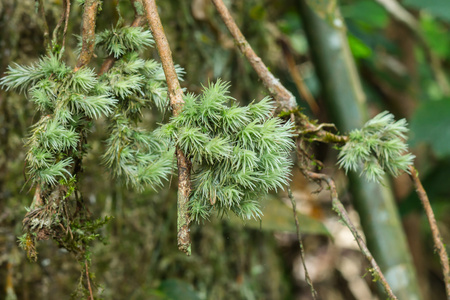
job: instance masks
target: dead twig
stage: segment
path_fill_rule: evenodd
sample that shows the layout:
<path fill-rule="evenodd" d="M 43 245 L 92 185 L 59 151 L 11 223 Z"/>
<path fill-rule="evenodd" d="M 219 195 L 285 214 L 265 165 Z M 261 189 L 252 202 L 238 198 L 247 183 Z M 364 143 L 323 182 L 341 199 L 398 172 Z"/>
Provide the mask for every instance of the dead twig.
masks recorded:
<path fill-rule="evenodd" d="M 325 182 L 329 186 L 332 202 L 333 208 L 340 217 L 344 223 L 350 230 L 354 237 L 361 251 L 372 267 L 372 272 L 375 277 L 380 281 L 386 292 L 391 299 L 398 299 L 394 294 L 389 284 L 386 280 L 380 268 L 375 260 L 373 256 L 367 247 L 364 241 L 354 225 L 350 219 L 346 210 L 344 206 L 340 200 L 339 201 L 337 190 L 333 179 L 325 174 L 311 172 L 311 171 L 301 168 L 300 168 L 303 173 L 306 177 L 315 181 L 321 184 L 321 182 Z"/>
<path fill-rule="evenodd" d="M 93 292 L 91 286 L 89 274 L 88 263 L 86 259 L 85 261 L 86 276 L 88 287 L 88 288 L 90 295 L 90 300 L 94 300 Z"/>
<path fill-rule="evenodd" d="M 49 29 L 45 13 L 45 10 L 44 5 L 42 0 L 36 0 L 34 1 L 38 2 L 38 12 L 42 20 L 43 28 L 43 30 L 44 44 L 46 48 L 50 46 L 49 33 Z"/>
<path fill-rule="evenodd" d="M 58 33 L 64 21 L 63 35 L 62 42 L 62 48 L 66 47 L 65 46 L 65 40 L 68 24 L 70 12 L 71 3 L 70 0 L 62 0 L 62 5 L 63 9 L 59 20 L 53 31 L 52 38 L 52 42 L 53 46 L 57 43 L 58 35 Z"/>
<path fill-rule="evenodd" d="M 335 125 L 333 124 L 324 123 L 317 125 L 310 121 L 307 116 L 297 111 L 296 116 L 297 117 L 295 121 L 298 129 L 296 133 L 304 137 L 309 139 L 309 141 L 317 141 L 325 143 L 330 143 L 345 144 L 348 140 L 348 136 L 334 134 L 324 129 L 325 128 L 335 128 Z"/>
<path fill-rule="evenodd" d="M 63 33 L 62 48 L 66 47 L 65 46 L 65 42 L 66 34 L 67 31 L 70 14 L 71 3 L 70 1 L 72 0 L 65 0 L 66 5 L 65 8 L 65 21 Z"/>
<path fill-rule="evenodd" d="M 289 92 L 269 70 L 262 60 L 257 55 L 251 47 L 236 24 L 230 13 L 222 0 L 212 0 L 212 1 L 223 21 L 233 37 L 237 45 L 242 53 L 247 59 L 271 95 L 277 102 L 280 109 L 289 111 L 295 109 L 297 105 L 295 97 Z"/>
<path fill-rule="evenodd" d="M 293 55 L 291 49 L 291 47 L 285 37 L 279 37 L 278 42 L 281 47 L 287 64 L 288 70 L 301 96 L 306 102 L 310 108 L 314 116 L 318 116 L 320 109 L 305 83 L 298 69 Z"/>
<path fill-rule="evenodd" d="M 423 206 L 432 232 L 433 240 L 439 256 L 442 268 L 447 296 L 448 299 L 450 299 L 450 271 L 448 254 L 442 241 L 442 238 L 428 197 L 426 193 L 418 176 L 417 170 L 411 165 L 409 169 L 410 176 L 413 182 L 418 196 Z"/>
<path fill-rule="evenodd" d="M 183 93 L 175 70 L 170 48 L 161 23 L 156 4 L 154 0 L 143 0 L 145 13 L 150 27 L 153 33 L 156 44 L 166 78 L 170 103 L 175 117 L 179 114 L 184 104 Z M 191 164 L 182 151 L 177 147 L 176 151 L 178 167 L 178 223 L 178 248 L 189 256 L 191 251 L 190 228 L 189 230 L 190 219 L 188 206 L 189 202 L 190 188 L 191 190 L 190 182 Z"/>
<path fill-rule="evenodd" d="M 276 101 L 279 109 L 283 110 L 288 112 L 292 120 L 294 119 L 294 115 L 297 111 L 297 116 L 301 120 L 296 120 L 296 124 L 303 129 L 315 132 L 315 136 L 318 137 L 317 141 L 341 143 L 346 142 L 345 137 L 341 137 L 328 132 L 311 123 L 305 115 L 298 112 L 296 100 L 294 96 L 290 93 L 268 69 L 260 57 L 258 57 L 249 44 L 236 24 L 230 13 L 222 0 L 212 0 L 220 16 L 233 37 L 239 49 L 249 62 L 265 86 Z"/>
<path fill-rule="evenodd" d="M 95 43 L 95 32 L 97 9 L 99 5 L 98 0 L 86 0 L 84 6 L 84 10 L 82 20 L 83 20 L 82 35 L 82 47 L 76 66 L 74 70 L 76 72 L 81 68 L 89 63 L 94 53 Z"/>
<path fill-rule="evenodd" d="M 66 15 L 66 0 L 63 0 L 62 3 L 63 10 L 62 11 L 60 18 L 57 23 L 57 24 L 54 29 L 52 35 L 52 39 L 53 43 L 56 43 L 57 39 L 57 35 L 59 30 L 61 27 L 63 22 L 64 22 Z"/>
<path fill-rule="evenodd" d="M 303 268 L 305 273 L 306 283 L 310 286 L 312 298 L 316 300 L 317 295 L 317 291 L 314 288 L 313 284 L 306 266 L 304 248 L 303 244 L 302 239 L 299 222 L 298 220 L 296 206 L 296 202 L 293 196 L 291 188 L 289 186 L 288 191 L 288 195 L 291 201 L 292 205 L 293 213 L 296 226 L 297 237 L 299 242 L 300 253 L 302 261 Z"/>

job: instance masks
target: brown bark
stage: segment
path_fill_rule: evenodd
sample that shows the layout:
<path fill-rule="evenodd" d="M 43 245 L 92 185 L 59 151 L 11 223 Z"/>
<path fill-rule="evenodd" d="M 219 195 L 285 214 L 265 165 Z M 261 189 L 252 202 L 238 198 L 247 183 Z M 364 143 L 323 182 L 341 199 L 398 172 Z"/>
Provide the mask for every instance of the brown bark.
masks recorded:
<path fill-rule="evenodd" d="M 97 0 L 86 0 L 84 7 L 83 17 L 82 38 L 82 47 L 80 55 L 74 70 L 75 72 L 81 68 L 89 63 L 94 53 L 95 43 L 95 31 L 97 10 L 99 3 Z"/>
<path fill-rule="evenodd" d="M 443 272 L 445 287 L 448 299 L 450 299 L 450 274 L 449 259 L 444 245 L 442 239 L 432 208 L 427 195 L 418 176 L 417 170 L 412 166 L 410 166 L 409 170 L 411 178 L 413 182 L 418 196 L 421 201 L 429 223 L 431 230 L 435 246 L 440 259 L 441 264 Z"/>
<path fill-rule="evenodd" d="M 297 106 L 295 97 L 290 93 L 268 69 L 260 57 L 258 57 L 249 44 L 236 24 L 230 13 L 222 0 L 212 0 L 223 21 L 233 37 L 237 45 L 242 53 L 247 59 L 272 96 L 277 102 L 280 109 L 289 111 L 294 110 Z"/>
<path fill-rule="evenodd" d="M 350 218 L 344 206 L 338 197 L 336 186 L 334 180 L 330 177 L 324 174 L 316 173 L 303 169 L 302 170 L 306 177 L 316 181 L 320 183 L 321 181 L 325 182 L 328 186 L 330 191 L 332 202 L 333 208 L 347 227 L 349 228 L 357 243 L 364 257 L 368 260 L 372 267 L 370 271 L 375 278 L 381 283 L 389 297 L 389 299 L 398 299 L 394 294 L 391 287 L 384 276 L 379 266 L 353 223 Z"/>
<path fill-rule="evenodd" d="M 148 22 L 153 34 L 166 78 L 170 103 L 175 117 L 180 113 L 184 103 L 182 90 L 175 69 L 169 44 L 166 37 L 157 11 L 157 7 L 154 0 L 143 0 L 144 8 Z M 177 147 L 178 179 L 178 248 L 189 256 L 191 251 L 191 245 L 189 228 L 190 220 L 188 206 L 190 191 L 190 174 L 191 166 L 189 161 L 181 150 Z"/>

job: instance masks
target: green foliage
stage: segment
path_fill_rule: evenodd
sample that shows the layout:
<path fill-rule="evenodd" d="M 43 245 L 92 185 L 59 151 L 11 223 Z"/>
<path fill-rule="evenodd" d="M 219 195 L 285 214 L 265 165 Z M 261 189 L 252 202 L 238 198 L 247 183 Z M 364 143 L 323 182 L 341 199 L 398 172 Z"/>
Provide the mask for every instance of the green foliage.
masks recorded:
<path fill-rule="evenodd" d="M 430 145 L 434 153 L 440 158 L 449 157 L 450 155 L 450 124 L 449 120 L 450 108 L 450 99 L 444 99 L 440 101 L 432 101 L 426 102 L 419 106 L 411 121 L 411 145 L 414 146 L 423 143 Z"/>
<path fill-rule="evenodd" d="M 161 187 L 172 172 L 174 164 L 174 150 L 168 146 L 168 141 L 161 137 L 157 137 L 151 132 L 143 130 L 136 126 L 142 116 L 144 109 L 148 109 L 153 105 L 161 111 L 165 111 L 169 105 L 167 98 L 167 87 L 164 77 L 160 75 L 162 68 L 160 64 L 152 60 L 147 61 L 139 58 L 138 53 L 132 52 L 123 56 L 109 72 L 101 77 L 101 82 L 105 84 L 100 89 L 106 90 L 118 99 L 118 104 L 110 120 L 110 135 L 106 142 L 107 148 L 102 160 L 116 177 L 123 177 L 126 183 L 142 191 L 147 186 L 154 188 Z M 181 75 L 183 70 L 179 69 Z"/>
<path fill-rule="evenodd" d="M 151 33 L 149 30 L 145 30 L 141 27 L 115 27 L 110 30 L 106 30 L 96 35 L 96 44 L 101 48 L 105 49 L 108 55 L 112 55 L 116 58 L 120 57 L 126 53 L 138 51 L 147 47 L 153 45 L 154 41 Z"/>
<path fill-rule="evenodd" d="M 269 117 L 273 110 L 273 104 L 268 97 L 257 103 L 252 103 L 246 107 L 238 107 L 233 98 L 228 95 L 228 84 L 219 80 L 207 86 L 199 97 L 189 94 L 184 97 L 185 104 L 180 114 L 158 130 L 157 135 L 162 137 L 167 136 L 185 153 L 192 162 L 192 189 L 190 205 L 191 216 L 198 222 L 209 217 L 214 210 L 224 214 L 230 210 L 243 219 L 259 218 L 261 214 L 258 201 L 271 190 L 276 190 L 283 187 L 288 181 L 291 163 L 288 156 L 293 146 L 292 138 L 294 128 L 290 122 L 283 124 L 281 119 Z"/>
<path fill-rule="evenodd" d="M 338 165 L 348 171 L 362 171 L 362 173 L 368 180 L 375 181 L 380 181 L 386 172 L 394 176 L 398 176 L 402 170 L 408 172 L 408 167 L 413 163 L 414 155 L 406 152 L 408 148 L 405 141 L 408 130 L 405 118 L 394 123 L 394 116 L 388 112 L 384 112 L 379 114 L 365 124 L 362 129 L 352 131 L 349 136 L 349 140 L 339 154 L 339 158 Z"/>
<path fill-rule="evenodd" d="M 71 176 L 70 168 L 78 157 L 77 148 L 81 141 L 80 132 L 84 131 L 85 123 L 82 117 L 96 118 L 110 114 L 117 101 L 109 95 L 96 95 L 94 90 L 97 80 L 94 71 L 88 68 L 82 68 L 78 72 L 74 72 L 55 56 L 51 55 L 40 59 L 38 63 L 30 66 L 23 66 L 15 65 L 15 68 L 9 68 L 7 75 L 0 82 L 7 89 L 27 90 L 31 101 L 35 103 L 40 111 L 45 113 L 36 124 L 32 127 L 31 134 L 26 144 L 29 148 L 26 158 L 28 165 L 28 173 L 33 184 L 52 186 L 56 184 L 60 178 Z"/>
<path fill-rule="evenodd" d="M 14 67 L 8 65 L 8 70 L 5 77 L 0 80 L 0 84 L 8 90 L 13 89 L 18 90 L 21 92 L 25 91 L 43 78 L 53 76 L 56 80 L 60 80 L 70 72 L 70 68 L 69 68 L 59 61 L 58 56 L 50 55 L 40 59 L 38 62 L 29 66 L 22 66 L 14 63 Z"/>
<path fill-rule="evenodd" d="M 422 9 L 434 16 L 438 17 L 444 21 L 450 21 L 450 14 L 449 16 L 450 8 L 450 4 L 448 1 L 444 0 L 431 0 L 427 1 L 413 0 L 406 0 L 403 4 L 414 9 Z"/>
<path fill-rule="evenodd" d="M 167 89 L 161 65 L 153 60 L 142 60 L 135 51 L 153 43 L 150 32 L 139 28 L 120 28 L 98 34 L 98 46 L 105 48 L 108 54 L 113 54 L 120 59 L 110 71 L 100 77 L 90 68 L 84 67 L 75 72 L 57 56 L 51 54 L 28 66 L 15 65 L 9 68 L 0 83 L 6 90 L 13 89 L 27 93 L 28 99 L 35 104 L 40 114 L 39 120 L 32 126 L 26 145 L 28 149 L 26 157 L 28 183 L 36 187 L 34 200 L 24 220 L 25 234 L 19 240 L 20 244 L 27 252 L 30 259 L 37 260 L 36 241 L 52 238 L 62 247 L 74 253 L 80 262 L 90 262 L 89 244 L 100 236 L 96 233 L 108 220 L 91 220 L 78 187 L 78 175 L 82 168 L 82 160 L 87 151 L 86 138 L 94 119 L 111 116 L 108 120 L 110 131 L 104 160 L 113 174 L 125 177 L 126 182 L 140 190 L 149 185 L 154 188 L 162 186 L 163 179 L 167 179 L 173 168 L 174 150 L 169 148 L 168 142 L 157 138 L 150 132 L 140 129 L 138 125 L 144 109 L 148 109 L 153 104 L 161 110 L 165 110 L 168 105 L 167 98 Z M 184 72 L 178 67 L 179 75 Z"/>

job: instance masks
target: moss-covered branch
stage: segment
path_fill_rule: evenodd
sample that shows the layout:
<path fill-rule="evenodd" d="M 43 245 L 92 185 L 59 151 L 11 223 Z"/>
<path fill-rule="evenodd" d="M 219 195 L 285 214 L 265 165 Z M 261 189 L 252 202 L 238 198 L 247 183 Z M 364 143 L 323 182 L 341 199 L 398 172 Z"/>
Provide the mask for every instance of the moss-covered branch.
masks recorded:
<path fill-rule="evenodd" d="M 165 35 L 163 27 L 158 13 L 156 4 L 154 0 L 143 0 L 145 13 L 150 27 L 153 33 L 156 44 L 161 60 L 167 83 L 170 102 L 174 116 L 179 115 L 184 103 L 183 94 L 174 65 L 169 44 Z M 190 180 L 191 164 L 179 147 L 176 151 L 178 167 L 178 230 L 178 248 L 189 256 L 191 251 L 190 228 L 189 230 L 190 219 L 188 206 L 191 186 Z"/>
<path fill-rule="evenodd" d="M 83 17 L 82 38 L 82 48 L 74 71 L 77 71 L 81 68 L 89 63 L 94 53 L 95 43 L 95 31 L 97 11 L 99 4 L 99 0 L 86 0 L 84 7 Z"/>

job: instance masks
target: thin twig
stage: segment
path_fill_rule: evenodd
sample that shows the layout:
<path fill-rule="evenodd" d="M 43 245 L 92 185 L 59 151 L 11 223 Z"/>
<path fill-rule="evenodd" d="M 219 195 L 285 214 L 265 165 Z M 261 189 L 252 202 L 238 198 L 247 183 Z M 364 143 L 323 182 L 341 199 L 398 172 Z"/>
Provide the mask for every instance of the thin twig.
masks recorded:
<path fill-rule="evenodd" d="M 296 99 L 280 82 L 268 69 L 260 57 L 258 57 L 249 44 L 236 24 L 230 13 L 222 0 L 212 0 L 217 10 L 240 50 L 252 66 L 256 73 L 270 93 L 274 98 L 278 104 L 278 108 L 288 112 L 292 119 L 295 112 L 297 112 L 297 116 L 302 119 L 295 122 L 306 130 L 310 130 L 314 131 L 316 136 L 322 138 L 318 141 L 344 143 L 345 139 L 321 129 L 316 131 L 317 126 L 310 122 L 304 114 L 298 113 Z"/>
<path fill-rule="evenodd" d="M 82 40 L 82 47 L 76 66 L 74 70 L 75 72 L 84 66 L 88 64 L 92 57 L 94 53 L 95 43 L 95 30 L 97 10 L 99 4 L 98 0 L 86 0 L 84 7 L 83 17 Z"/>
<path fill-rule="evenodd" d="M 62 12 L 60 18 L 57 23 L 57 24 L 54 29 L 52 35 L 52 40 L 53 44 L 55 44 L 57 40 L 57 36 L 60 28 L 61 28 L 63 22 L 64 22 L 66 15 L 66 0 L 63 0 L 62 3 Z"/>
<path fill-rule="evenodd" d="M 262 81 L 264 85 L 272 96 L 278 103 L 280 109 L 285 110 L 294 110 L 297 106 L 295 97 L 289 92 L 269 70 L 262 60 L 257 55 L 251 47 L 236 24 L 230 13 L 222 0 L 212 0 L 223 21 L 233 37 L 237 45 L 242 53 L 247 59 Z"/>
<path fill-rule="evenodd" d="M 450 299 L 450 271 L 448 254 L 442 241 L 442 238 L 428 197 L 426 193 L 418 176 L 417 170 L 411 165 L 409 169 L 410 176 L 415 186 L 416 192 L 420 199 L 424 208 L 431 229 L 433 240 L 439 256 L 443 272 L 445 287 L 448 299 Z"/>
<path fill-rule="evenodd" d="M 177 74 L 175 70 L 170 48 L 161 23 L 156 4 L 154 0 L 144 0 L 143 2 L 146 16 L 150 27 L 153 33 L 156 44 L 166 78 L 170 103 L 175 117 L 179 114 L 184 104 L 183 93 L 179 83 Z M 178 218 L 178 248 L 189 256 L 191 251 L 191 244 L 189 228 L 190 220 L 188 205 L 189 205 L 190 185 L 190 177 L 191 163 L 177 146 L 176 152 L 178 167 Z"/>
<path fill-rule="evenodd" d="M 139 5 L 143 6 L 142 5 L 142 1 L 140 0 L 130 0 L 135 12 L 135 17 L 131 25 L 129 26 L 134 27 L 138 27 L 142 26 L 145 21 L 145 16 L 141 13 L 144 13 L 139 9 Z M 109 55 L 104 61 L 98 73 L 99 76 L 107 72 L 113 67 L 115 63 L 119 58 L 117 58 L 113 55 Z"/>
<path fill-rule="evenodd" d="M 93 292 L 91 286 L 89 275 L 88 264 L 86 259 L 85 261 L 86 276 L 88 287 L 88 288 L 90 295 L 90 300 L 94 300 Z"/>
<path fill-rule="evenodd" d="M 293 213 L 296 226 L 297 237 L 299 242 L 300 253 L 303 267 L 307 284 L 309 285 L 311 290 L 311 294 L 314 300 L 315 300 L 317 296 L 317 292 L 314 288 L 313 284 L 306 266 L 304 248 L 302 240 L 301 232 L 299 223 L 297 215 L 296 204 L 296 202 L 293 196 L 291 188 L 289 187 L 287 191 L 292 204 Z"/>
<path fill-rule="evenodd" d="M 42 20 L 43 26 L 43 31 L 44 43 L 46 48 L 50 46 L 49 33 L 49 29 L 45 14 L 45 10 L 44 5 L 42 0 L 36 0 L 38 3 L 38 11 L 40 16 Z"/>
<path fill-rule="evenodd" d="M 53 46 L 58 43 L 57 42 L 58 33 L 61 27 L 63 22 L 64 22 L 63 34 L 62 43 L 62 48 L 66 47 L 65 46 L 65 40 L 68 24 L 70 14 L 70 10 L 71 4 L 70 0 L 63 0 L 62 4 L 63 8 L 60 19 L 59 20 L 53 31 L 52 38 L 52 46 Z"/>
<path fill-rule="evenodd" d="M 448 82 L 445 74 L 442 68 L 440 59 L 436 55 L 433 50 L 428 44 L 423 33 L 420 28 L 420 26 L 414 16 L 405 9 L 395 0 L 374 0 L 378 3 L 398 22 L 406 27 L 413 35 L 423 49 L 432 69 L 437 82 L 441 89 L 445 95 L 450 95 L 450 86 Z"/>
<path fill-rule="evenodd" d="M 301 96 L 306 102 L 310 108 L 314 116 L 318 116 L 320 109 L 316 102 L 305 83 L 298 69 L 293 55 L 291 49 L 291 47 L 285 37 L 279 37 L 278 41 L 282 49 L 287 65 L 290 74 Z"/>
<path fill-rule="evenodd" d="M 65 10 L 65 23 L 63 33 L 62 48 L 66 47 L 65 46 L 65 42 L 66 34 L 67 31 L 70 14 L 71 3 L 70 1 L 72 0 L 65 0 L 66 5 Z"/>
<path fill-rule="evenodd" d="M 310 138 L 310 141 L 317 141 L 325 143 L 332 143 L 343 144 L 348 141 L 348 136 L 334 134 L 324 129 L 326 127 L 335 128 L 334 124 L 330 124 L 324 123 L 318 125 L 314 124 L 309 120 L 307 116 L 298 111 L 296 113 L 297 118 L 296 118 L 295 122 L 298 127 L 297 134 L 304 136 L 306 138 Z"/>
<path fill-rule="evenodd" d="M 367 247 L 364 241 L 354 225 L 350 219 L 346 210 L 344 206 L 339 199 L 336 187 L 333 179 L 328 176 L 324 174 L 311 172 L 311 171 L 301 168 L 301 170 L 307 178 L 309 178 L 318 182 L 323 181 L 329 186 L 332 202 L 333 208 L 341 218 L 345 225 L 349 228 L 355 239 L 362 253 L 372 266 L 373 271 L 376 275 L 376 278 L 380 281 L 386 292 L 391 299 L 398 299 L 394 294 L 389 284 L 386 280 L 380 268 L 375 260 L 373 256 Z"/>

